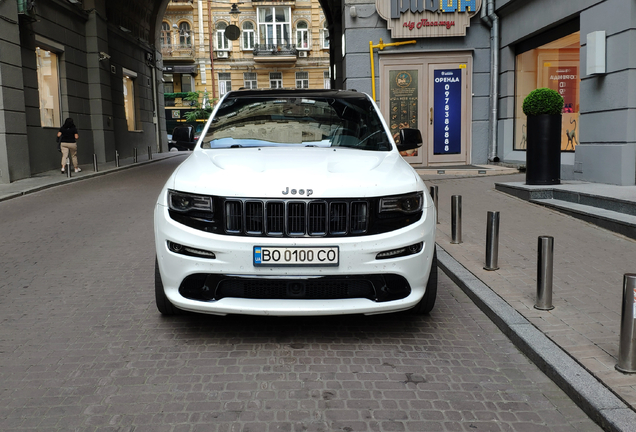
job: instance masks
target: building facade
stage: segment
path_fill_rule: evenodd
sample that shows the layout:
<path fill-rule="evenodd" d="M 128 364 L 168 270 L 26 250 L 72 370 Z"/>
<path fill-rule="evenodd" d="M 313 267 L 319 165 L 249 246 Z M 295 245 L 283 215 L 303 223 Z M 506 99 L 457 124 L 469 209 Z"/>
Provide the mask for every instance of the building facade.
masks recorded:
<path fill-rule="evenodd" d="M 418 151 L 404 156 L 414 165 L 431 166 L 500 162 L 525 165 L 527 126 L 521 107 L 524 98 L 533 89 L 547 87 L 558 91 L 564 98 L 565 105 L 562 115 L 561 178 L 621 185 L 634 185 L 636 181 L 636 40 L 636 4 L 631 0 L 579 0 L 575 2 L 534 0 L 354 0 L 345 4 L 340 25 L 343 30 L 342 46 L 331 46 L 337 54 L 341 48 L 344 54 L 334 60 L 336 86 L 374 93 L 387 122 L 396 130 L 407 125 L 420 127 L 427 143 Z"/>
<path fill-rule="evenodd" d="M 326 27 L 326 18 L 319 3 L 313 0 L 278 1 L 274 2 L 256 1 L 235 4 L 204 0 L 171 0 L 168 4 L 161 26 L 161 51 L 163 59 L 163 74 L 166 109 L 165 113 L 168 132 L 179 123 L 185 121 L 184 115 L 190 109 L 190 103 L 179 96 L 185 92 L 198 91 L 206 95 L 212 103 L 229 91 L 241 88 L 330 88 L 331 84 L 329 72 L 329 37 Z"/>

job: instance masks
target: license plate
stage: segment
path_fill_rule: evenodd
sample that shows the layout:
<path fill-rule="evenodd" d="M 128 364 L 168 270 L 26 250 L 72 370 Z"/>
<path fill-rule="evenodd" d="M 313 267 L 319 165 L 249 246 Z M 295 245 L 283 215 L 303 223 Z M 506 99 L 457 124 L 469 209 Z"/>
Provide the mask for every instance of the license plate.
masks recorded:
<path fill-rule="evenodd" d="M 270 247 L 254 246 L 254 266 L 339 266 L 339 247 Z"/>

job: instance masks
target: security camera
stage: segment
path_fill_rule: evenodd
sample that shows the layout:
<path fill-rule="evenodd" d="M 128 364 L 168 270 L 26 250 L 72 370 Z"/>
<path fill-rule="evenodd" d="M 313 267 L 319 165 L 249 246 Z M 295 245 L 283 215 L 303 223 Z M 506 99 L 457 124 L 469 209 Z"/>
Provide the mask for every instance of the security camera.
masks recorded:
<path fill-rule="evenodd" d="M 99 52 L 99 59 L 100 61 L 107 60 L 111 58 L 107 53 L 103 52 Z"/>

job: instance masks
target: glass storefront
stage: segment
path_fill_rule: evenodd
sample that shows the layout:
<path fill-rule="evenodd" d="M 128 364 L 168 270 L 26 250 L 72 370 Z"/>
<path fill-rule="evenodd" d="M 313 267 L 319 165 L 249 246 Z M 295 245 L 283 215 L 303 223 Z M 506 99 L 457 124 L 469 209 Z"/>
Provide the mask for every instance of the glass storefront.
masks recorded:
<path fill-rule="evenodd" d="M 534 49 L 516 55 L 515 113 L 515 127 L 514 150 L 525 150 L 527 145 L 527 128 L 526 117 L 522 109 L 524 99 L 533 90 L 539 88 L 548 88 L 558 91 L 564 99 L 564 107 L 562 115 L 562 133 L 561 150 L 565 152 L 573 152 L 578 142 L 577 134 L 579 129 L 580 71 L 580 32 L 576 32 Z"/>

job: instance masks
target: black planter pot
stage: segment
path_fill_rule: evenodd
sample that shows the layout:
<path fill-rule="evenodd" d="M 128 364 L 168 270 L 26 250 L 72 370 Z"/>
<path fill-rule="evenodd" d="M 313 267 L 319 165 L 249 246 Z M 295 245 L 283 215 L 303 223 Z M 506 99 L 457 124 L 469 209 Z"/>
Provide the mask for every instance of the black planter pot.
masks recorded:
<path fill-rule="evenodd" d="M 544 114 L 535 116 L 531 115 L 527 116 L 527 140 L 526 163 L 526 184 L 531 185 L 549 185 L 560 184 L 562 118 L 560 114 Z"/>

